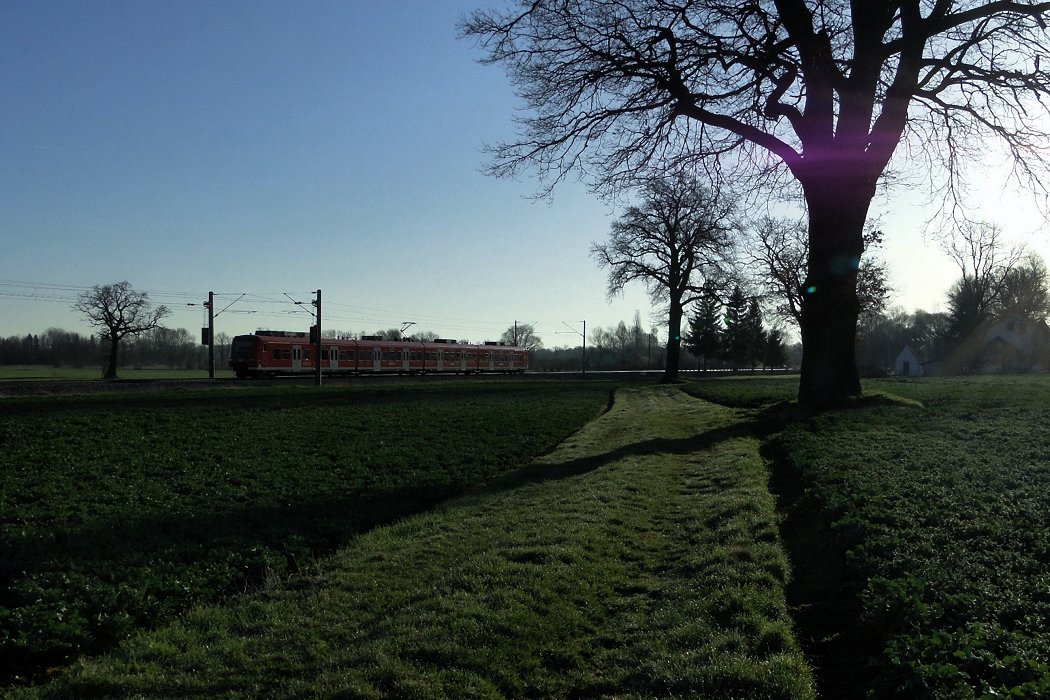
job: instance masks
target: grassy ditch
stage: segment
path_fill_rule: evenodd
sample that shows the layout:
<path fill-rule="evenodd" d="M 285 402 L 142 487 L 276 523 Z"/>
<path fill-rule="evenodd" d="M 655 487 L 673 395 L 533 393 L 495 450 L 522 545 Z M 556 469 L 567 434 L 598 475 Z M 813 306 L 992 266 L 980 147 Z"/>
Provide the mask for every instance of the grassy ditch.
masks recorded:
<path fill-rule="evenodd" d="M 1050 376 L 998 377 L 869 381 L 865 389 L 911 400 L 860 403 L 855 409 L 796 418 L 768 441 L 764 449 L 775 464 L 775 482 L 789 514 L 784 535 L 792 550 L 797 584 L 791 593 L 807 650 L 819 668 L 822 693 L 829 697 L 973 698 L 978 697 L 1050 698 L 1050 423 L 1045 419 L 1050 401 Z M 764 385 L 767 405 L 786 398 L 782 384 L 749 384 L 745 403 L 759 407 Z M 689 390 L 730 403 L 738 401 L 727 384 L 696 385 Z"/>
<path fill-rule="evenodd" d="M 307 572 L 278 577 L 271 588 L 242 595 L 221 606 L 200 606 L 152 632 L 137 633 L 109 655 L 80 662 L 71 673 L 46 686 L 22 691 L 25 697 L 120 696 L 483 697 L 658 697 L 813 698 L 812 679 L 793 636 L 783 594 L 788 572 L 764 465 L 744 414 L 689 398 L 672 386 L 622 389 L 612 409 L 547 455 L 469 495 L 388 527 L 372 530 Z"/>
<path fill-rule="evenodd" d="M 0 683 L 23 682 L 108 646 L 191 606 L 215 601 L 312 568 L 316 560 L 373 526 L 397 520 L 528 463 L 607 408 L 611 387 L 600 383 L 468 383 L 341 389 L 215 389 L 0 400 L 0 670 Z"/>

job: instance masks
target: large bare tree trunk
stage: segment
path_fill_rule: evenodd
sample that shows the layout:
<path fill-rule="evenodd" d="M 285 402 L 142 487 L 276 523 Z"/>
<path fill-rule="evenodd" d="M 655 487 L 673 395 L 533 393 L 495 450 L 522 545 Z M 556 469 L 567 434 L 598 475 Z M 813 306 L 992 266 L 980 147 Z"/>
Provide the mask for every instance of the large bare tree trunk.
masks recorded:
<path fill-rule="evenodd" d="M 860 396 L 861 388 L 855 355 L 857 322 L 860 308 L 856 288 L 858 267 L 863 250 L 863 230 L 871 197 L 865 182 L 822 179 L 805 190 L 810 220 L 808 274 L 804 283 L 801 327 L 803 358 L 798 399 L 800 404 L 813 408 L 829 408 L 842 406 L 852 397 Z"/>
<path fill-rule="evenodd" d="M 107 366 L 102 379 L 117 379 L 118 349 L 119 339 L 111 336 L 109 339 L 110 343 Z"/>
<path fill-rule="evenodd" d="M 669 307 L 667 357 L 664 373 L 661 381 L 666 384 L 677 380 L 679 371 L 681 350 L 681 327 L 683 312 L 681 301 L 672 299 Z"/>

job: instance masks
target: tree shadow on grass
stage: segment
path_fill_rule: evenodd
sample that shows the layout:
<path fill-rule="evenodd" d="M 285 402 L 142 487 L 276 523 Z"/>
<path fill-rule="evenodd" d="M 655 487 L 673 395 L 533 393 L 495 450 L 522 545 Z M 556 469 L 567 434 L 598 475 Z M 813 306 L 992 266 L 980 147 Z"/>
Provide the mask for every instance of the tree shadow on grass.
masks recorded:
<path fill-rule="evenodd" d="M 706 450 L 728 440 L 755 436 L 755 427 L 747 422 L 710 430 L 687 438 L 667 439 L 652 439 L 625 445 L 604 453 L 551 464 L 534 463 L 490 482 L 482 491 L 512 490 L 521 486 L 540 482 L 560 480 L 586 474 L 628 458 L 662 455 L 687 455 Z"/>
<path fill-rule="evenodd" d="M 774 438 L 763 446 L 762 455 L 771 466 L 771 489 L 777 498 L 777 507 L 782 516 L 780 535 L 792 567 L 792 575 L 786 590 L 787 598 L 799 642 L 807 659 L 813 668 L 819 697 L 849 699 L 866 697 L 874 679 L 873 669 L 868 660 L 878 655 L 878 640 L 868 634 L 860 622 L 862 606 L 860 598 L 863 585 L 849 569 L 846 556 L 847 546 L 831 529 L 832 515 L 825 509 L 824 504 L 807 490 L 800 471 L 788 459 L 781 444 Z"/>

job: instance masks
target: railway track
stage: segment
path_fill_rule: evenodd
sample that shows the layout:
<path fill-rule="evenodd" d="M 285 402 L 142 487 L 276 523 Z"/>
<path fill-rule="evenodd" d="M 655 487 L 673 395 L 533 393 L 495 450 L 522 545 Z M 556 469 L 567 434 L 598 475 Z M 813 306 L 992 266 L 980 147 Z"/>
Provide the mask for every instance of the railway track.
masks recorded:
<path fill-rule="evenodd" d="M 212 387 L 221 386 L 264 387 L 277 386 L 312 386 L 315 382 L 313 375 L 264 378 L 239 380 L 231 378 L 211 379 L 160 379 L 96 380 L 18 380 L 0 381 L 0 397 L 64 395 L 88 394 Z M 396 375 L 324 376 L 322 386 L 346 386 L 368 383 L 456 381 L 498 380 L 507 381 L 526 379 L 579 378 L 578 373 L 511 375 L 490 374 L 465 376 L 440 374 L 403 376 Z"/>

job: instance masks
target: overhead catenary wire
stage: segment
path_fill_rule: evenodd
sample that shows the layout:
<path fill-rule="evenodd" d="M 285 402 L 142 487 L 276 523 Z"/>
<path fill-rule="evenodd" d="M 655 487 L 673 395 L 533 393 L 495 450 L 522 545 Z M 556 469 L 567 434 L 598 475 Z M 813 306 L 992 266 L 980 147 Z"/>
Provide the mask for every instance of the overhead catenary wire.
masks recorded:
<path fill-rule="evenodd" d="M 409 320 L 421 329 L 449 334 L 468 334 L 488 338 L 497 337 L 505 332 L 511 322 L 505 319 L 490 319 L 422 313 L 417 310 L 384 308 L 326 299 L 325 308 L 332 312 L 324 317 L 329 327 L 343 325 L 356 326 L 356 331 L 365 333 L 383 326 L 393 327 Z M 313 296 L 315 291 L 294 291 L 249 290 L 212 292 L 215 298 L 233 298 L 218 312 L 256 317 L 262 324 L 266 318 L 276 322 L 313 314 L 295 296 Z M 0 299 L 35 303 L 74 304 L 79 296 L 95 287 L 90 285 L 11 279 L 0 279 Z M 208 292 L 164 289 L 143 289 L 150 299 L 159 303 L 169 304 L 172 315 L 182 316 L 187 311 L 185 299 L 199 299 Z M 352 329 L 339 329 L 348 333 Z"/>

